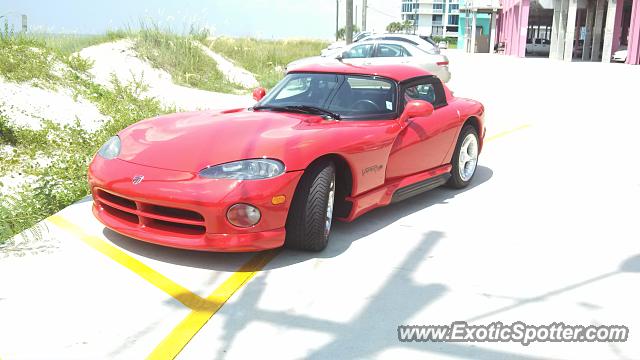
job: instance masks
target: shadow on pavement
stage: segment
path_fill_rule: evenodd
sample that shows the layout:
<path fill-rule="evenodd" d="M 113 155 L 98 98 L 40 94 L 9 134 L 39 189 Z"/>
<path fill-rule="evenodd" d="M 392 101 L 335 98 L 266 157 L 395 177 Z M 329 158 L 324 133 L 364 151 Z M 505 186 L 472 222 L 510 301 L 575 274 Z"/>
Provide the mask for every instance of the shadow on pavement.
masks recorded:
<path fill-rule="evenodd" d="M 470 344 L 432 342 L 402 342 L 398 341 L 397 325 L 408 325 L 415 315 L 445 295 L 448 289 L 444 284 L 436 283 L 422 284 L 414 280 L 414 272 L 425 260 L 430 252 L 445 234 L 437 231 L 425 232 L 420 241 L 404 259 L 394 266 L 394 270 L 374 295 L 367 298 L 358 312 L 349 320 L 343 322 L 313 317 L 293 311 L 277 311 L 259 308 L 259 302 L 267 287 L 268 272 L 263 272 L 252 281 L 232 304 L 227 304 L 222 313 L 215 315 L 217 320 L 223 322 L 223 332 L 215 335 L 224 343 L 215 353 L 204 355 L 223 359 L 238 337 L 250 324 L 255 322 L 272 324 L 281 329 L 301 329 L 329 335 L 331 340 L 305 354 L 306 359 L 372 358 L 389 348 L 406 348 L 427 354 L 439 354 L 462 358 L 483 359 L 537 359 L 519 354 L 485 348 L 479 345 Z"/>
<path fill-rule="evenodd" d="M 493 175 L 493 171 L 487 167 L 479 166 L 472 182 L 467 188 L 458 190 L 443 188 L 438 188 L 397 203 L 376 209 L 349 223 L 335 222 L 327 249 L 319 253 L 313 253 L 285 250 L 278 255 L 278 261 L 270 264 L 267 268 L 273 268 L 273 264 L 282 267 L 316 258 L 330 258 L 340 255 L 350 247 L 352 243 L 389 225 L 406 216 L 436 204 L 441 204 L 490 180 Z M 231 272 L 237 270 L 238 264 L 254 254 L 248 253 L 213 253 L 170 248 L 132 239 L 105 228 L 103 232 L 104 236 L 115 245 L 126 250 L 144 257 L 178 265 L 220 271 L 227 271 Z"/>
<path fill-rule="evenodd" d="M 640 253 L 627 259 L 621 263 L 618 269 L 565 286 L 561 288 L 552 290 L 536 296 L 525 298 L 515 299 L 513 304 L 483 313 L 466 320 L 466 321 L 471 322 L 500 314 L 528 304 L 548 300 L 548 298 L 603 280 L 622 273 L 640 273 Z M 586 303 L 587 307 L 590 305 Z"/>

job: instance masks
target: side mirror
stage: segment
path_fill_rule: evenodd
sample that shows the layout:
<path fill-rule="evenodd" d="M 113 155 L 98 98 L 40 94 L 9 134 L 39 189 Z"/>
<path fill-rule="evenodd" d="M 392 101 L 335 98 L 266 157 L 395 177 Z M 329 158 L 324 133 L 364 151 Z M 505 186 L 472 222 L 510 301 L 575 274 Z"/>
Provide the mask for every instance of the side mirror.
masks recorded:
<path fill-rule="evenodd" d="M 418 117 L 425 117 L 429 116 L 434 112 L 434 108 L 432 104 L 426 101 L 422 100 L 412 100 L 407 103 L 403 112 L 401 115 L 400 119 L 403 123 L 413 118 Z"/>
<path fill-rule="evenodd" d="M 266 92 L 265 88 L 261 87 L 260 87 L 253 90 L 253 99 L 257 101 L 259 101 L 266 96 Z"/>
<path fill-rule="evenodd" d="M 335 60 L 342 61 L 343 59 L 343 53 L 338 53 L 340 54 L 337 54 L 335 58 L 337 59 Z"/>

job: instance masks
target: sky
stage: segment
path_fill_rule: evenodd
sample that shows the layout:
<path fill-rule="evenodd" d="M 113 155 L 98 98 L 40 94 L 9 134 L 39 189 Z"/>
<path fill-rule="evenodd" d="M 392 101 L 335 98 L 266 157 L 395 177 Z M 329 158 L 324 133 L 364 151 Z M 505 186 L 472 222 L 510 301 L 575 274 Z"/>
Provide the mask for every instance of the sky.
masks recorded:
<path fill-rule="evenodd" d="M 187 32 L 192 25 L 209 28 L 215 35 L 240 36 L 250 36 L 262 38 L 308 38 L 329 39 L 335 36 L 336 0 L 243 0 L 237 1 L 221 0 L 113 0 L 96 2 L 87 0 L 60 0 L 54 1 L 32 0 L 0 0 L 0 16 L 10 13 L 8 19 L 19 29 L 20 20 L 19 13 L 28 15 L 29 31 L 35 32 L 93 34 L 103 33 L 108 30 L 128 27 L 137 28 L 141 21 L 153 22 L 178 32 Z M 380 32 L 390 22 L 399 20 L 400 14 L 401 0 L 368 0 L 371 7 L 367 12 L 369 28 L 374 27 Z M 344 25 L 345 0 L 339 0 L 340 8 L 340 24 Z M 358 24 L 361 20 L 362 0 L 354 0 L 354 4 L 358 7 Z"/>

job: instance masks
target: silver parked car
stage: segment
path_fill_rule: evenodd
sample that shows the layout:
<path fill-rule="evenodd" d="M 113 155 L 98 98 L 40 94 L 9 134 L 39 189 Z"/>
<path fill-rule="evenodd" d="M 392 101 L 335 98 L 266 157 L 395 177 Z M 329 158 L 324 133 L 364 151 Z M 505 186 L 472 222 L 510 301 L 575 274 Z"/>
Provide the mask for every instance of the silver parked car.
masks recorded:
<path fill-rule="evenodd" d="M 405 42 L 415 46 L 431 54 L 440 54 L 440 49 L 437 43 L 427 36 L 420 36 L 412 34 L 389 33 L 377 34 L 365 32 L 361 32 L 355 36 L 353 42 L 355 43 L 361 41 L 386 40 Z M 344 48 L 347 44 L 343 41 L 333 43 L 321 51 L 321 56 L 326 56 L 334 52 L 339 49 Z"/>
<path fill-rule="evenodd" d="M 287 71 L 297 66 L 315 63 L 322 63 L 340 61 L 357 66 L 395 64 L 407 64 L 422 68 L 431 73 L 439 77 L 441 81 L 446 82 L 450 80 L 451 75 L 448 68 L 449 62 L 448 58 L 444 55 L 440 54 L 432 54 L 418 47 L 406 42 L 386 40 L 372 40 L 367 41 L 361 41 L 322 56 L 313 57 L 297 60 L 287 65 Z"/>
<path fill-rule="evenodd" d="M 412 34 L 387 33 L 385 34 L 373 34 L 369 36 L 362 39 L 361 41 L 378 40 L 397 41 L 401 42 L 408 43 L 421 49 L 431 54 L 440 54 L 440 49 L 435 41 L 429 37 L 425 36 L 420 36 Z"/>

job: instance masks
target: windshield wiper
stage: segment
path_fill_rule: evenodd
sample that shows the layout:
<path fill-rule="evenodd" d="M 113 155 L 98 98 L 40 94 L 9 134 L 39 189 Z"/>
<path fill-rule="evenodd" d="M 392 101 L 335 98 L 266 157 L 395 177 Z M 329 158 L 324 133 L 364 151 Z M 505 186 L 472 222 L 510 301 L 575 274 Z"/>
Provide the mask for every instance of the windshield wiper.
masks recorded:
<path fill-rule="evenodd" d="M 309 114 L 325 115 L 330 117 L 336 120 L 340 120 L 340 115 L 325 109 L 309 105 L 298 105 L 282 106 L 262 105 L 252 107 L 253 110 L 268 110 L 290 112 L 295 112 Z"/>
<path fill-rule="evenodd" d="M 296 105 L 294 106 L 286 106 L 287 109 L 291 108 L 295 109 L 299 109 L 299 110 L 308 112 L 313 114 L 326 115 L 338 121 L 341 117 L 337 114 L 328 110 L 319 107 L 308 105 Z"/>

